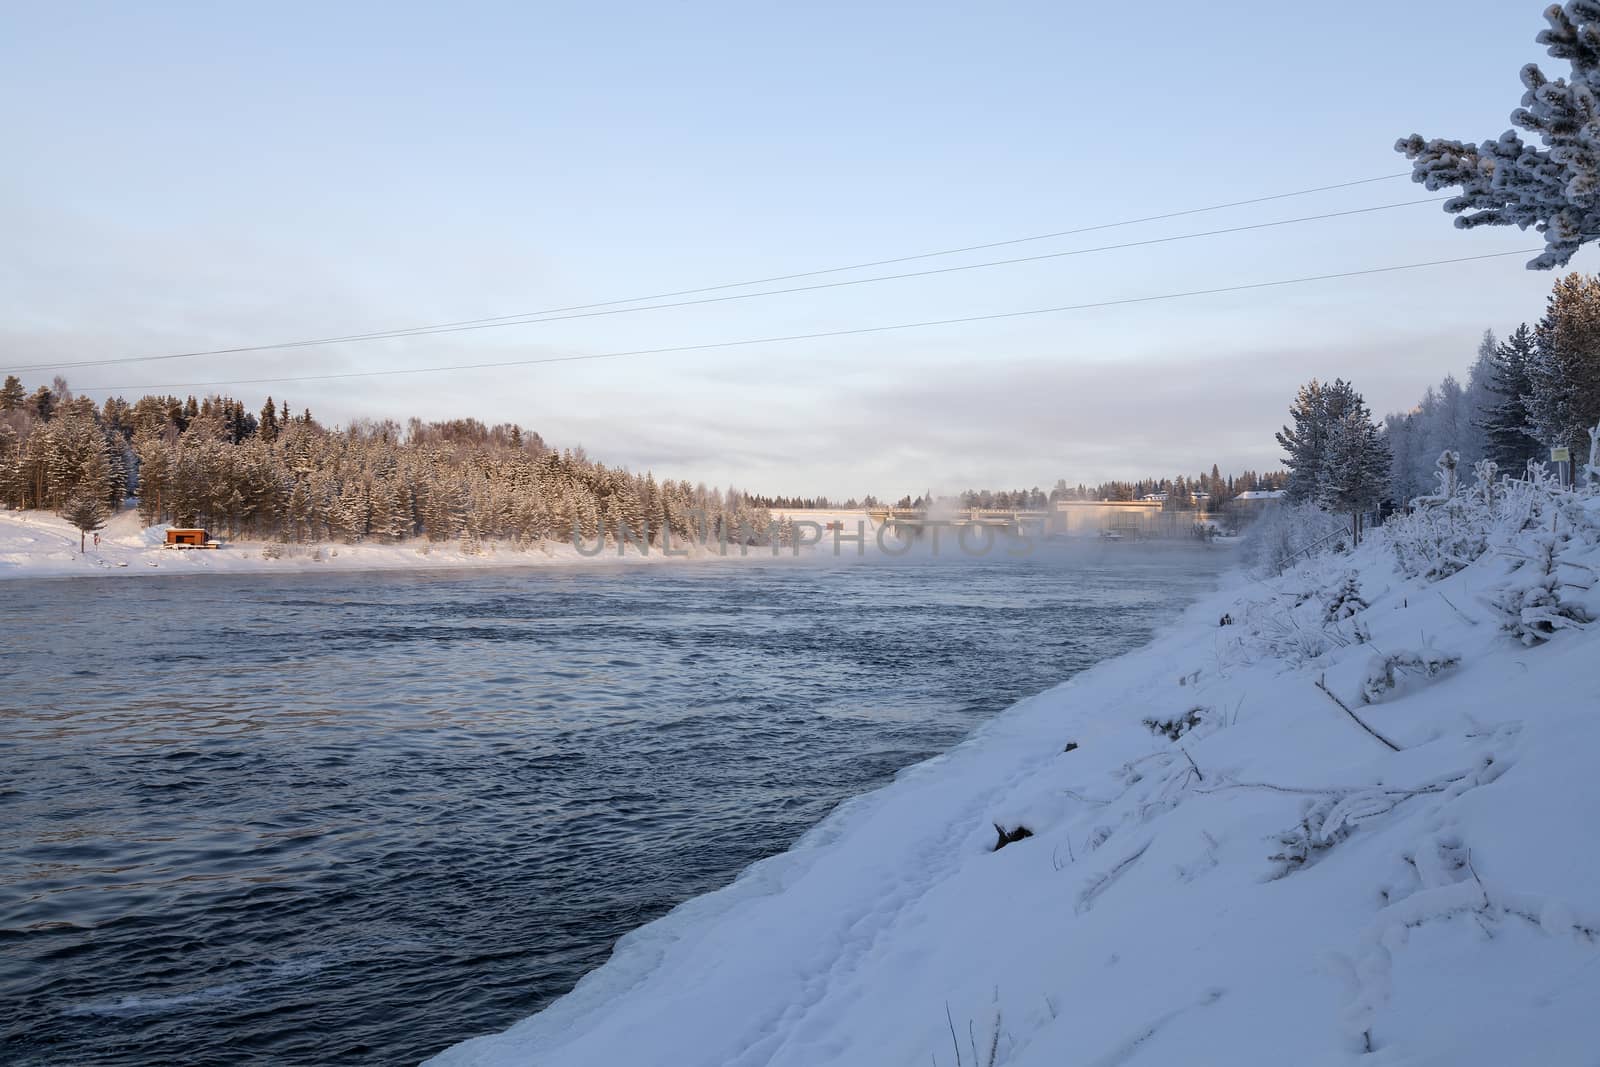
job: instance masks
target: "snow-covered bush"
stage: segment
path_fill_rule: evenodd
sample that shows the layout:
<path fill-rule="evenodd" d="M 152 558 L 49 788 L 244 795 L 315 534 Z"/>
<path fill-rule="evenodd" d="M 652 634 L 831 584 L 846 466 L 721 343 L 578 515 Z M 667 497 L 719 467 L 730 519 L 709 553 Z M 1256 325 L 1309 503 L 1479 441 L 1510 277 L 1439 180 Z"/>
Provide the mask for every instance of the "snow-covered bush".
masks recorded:
<path fill-rule="evenodd" d="M 1209 709 L 1199 706 L 1195 706 L 1178 715 L 1162 718 L 1149 717 L 1142 720 L 1143 725 L 1153 733 L 1165 736 L 1170 740 L 1176 741 L 1191 730 L 1199 726 L 1204 722 Z"/>
<path fill-rule="evenodd" d="M 1488 550 L 1489 513 L 1458 497 L 1443 506 L 1419 508 L 1409 515 L 1393 517 L 1384 527 L 1385 535 L 1400 567 L 1407 575 L 1439 580 L 1464 569 Z"/>
<path fill-rule="evenodd" d="M 1419 650 L 1402 650 L 1385 655 L 1376 655 L 1370 660 L 1363 686 L 1363 700 L 1369 704 L 1377 703 L 1398 687 L 1402 673 L 1415 672 L 1429 679 L 1460 663 L 1461 656 L 1431 648 L 1424 648 Z"/>
<path fill-rule="evenodd" d="M 1517 571 L 1490 599 L 1490 604 L 1501 617 L 1502 628 L 1526 645 L 1532 646 L 1548 640 L 1559 631 L 1592 621 L 1591 615 L 1583 606 L 1565 599 L 1562 593 L 1563 585 L 1559 574 L 1561 537 L 1546 534 L 1534 538 L 1534 558 Z"/>
<path fill-rule="evenodd" d="M 1249 644 L 1266 658 L 1279 660 L 1289 665 L 1298 665 L 1321 656 L 1334 646 L 1336 639 L 1321 625 L 1320 616 L 1302 623 L 1299 612 L 1280 600 L 1255 603 L 1248 607 L 1245 614 L 1245 627 Z"/>
<path fill-rule="evenodd" d="M 1413 506 L 1424 507 L 1447 503 L 1456 497 L 1459 488 L 1458 469 L 1460 461 L 1459 453 L 1446 448 L 1435 462 L 1434 475 L 1438 483 L 1434 493 L 1418 497 L 1412 502 Z"/>
<path fill-rule="evenodd" d="M 1557 478 L 1540 462 L 1530 461 L 1521 479 L 1504 478 L 1501 484 L 1502 492 L 1496 497 L 1494 509 L 1496 530 L 1502 537 L 1513 537 L 1524 530 L 1550 528 L 1552 515 L 1560 498 L 1564 495 Z"/>
<path fill-rule="evenodd" d="M 1342 818 L 1331 818 L 1343 799 L 1340 795 L 1330 794 L 1303 802 L 1300 823 L 1275 837 L 1279 851 L 1267 858 L 1277 865 L 1270 876 L 1274 879 L 1283 877 L 1313 863 L 1318 856 L 1349 836 L 1352 830 L 1350 823 Z"/>
<path fill-rule="evenodd" d="M 1271 508 L 1249 527 L 1242 545 L 1243 561 L 1262 574 L 1278 575 L 1309 556 L 1335 549 L 1347 528 L 1343 519 L 1309 503 L 1290 504 L 1284 503 Z"/>
<path fill-rule="evenodd" d="M 1402 570 L 1409 575 L 1437 581 L 1461 570 L 1488 551 L 1490 531 L 1494 521 L 1494 463 L 1481 462 L 1474 468 L 1479 480 L 1470 492 L 1460 493 L 1457 472 L 1459 456 L 1448 449 L 1437 459 L 1435 475 L 1439 483 L 1436 493 L 1414 499 L 1411 514 L 1392 518 L 1385 526 L 1385 536 Z"/>
<path fill-rule="evenodd" d="M 1592 487 L 1600 484 L 1600 423 L 1586 431 L 1590 440 L 1589 458 L 1584 468 L 1585 481 Z"/>
<path fill-rule="evenodd" d="M 1323 615 L 1325 623 L 1336 623 L 1351 618 L 1369 606 L 1360 593 L 1358 572 L 1350 569 L 1325 605 Z"/>

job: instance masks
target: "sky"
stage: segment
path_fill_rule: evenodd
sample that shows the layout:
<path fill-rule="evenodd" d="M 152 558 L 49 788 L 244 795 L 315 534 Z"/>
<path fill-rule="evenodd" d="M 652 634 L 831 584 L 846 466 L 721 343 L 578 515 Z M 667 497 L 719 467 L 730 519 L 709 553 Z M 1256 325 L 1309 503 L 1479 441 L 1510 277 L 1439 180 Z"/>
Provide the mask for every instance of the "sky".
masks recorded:
<path fill-rule="evenodd" d="M 55 364 L 287 342 L 593 304 L 1021 238 L 1408 171 L 1392 142 L 1413 132 L 1478 142 L 1505 129 L 1527 61 L 1564 75 L 1536 44 L 1541 2 L 1469 0 L 1448 7 L 1355 0 L 1308 14 L 1270 2 L 1018 3 L 1004 4 L 524 3 L 0 4 L 0 115 L 8 163 L 0 169 L 0 374 L 21 366 L 30 387 L 60 373 L 87 395 L 228 392 L 255 410 L 269 394 L 334 425 L 358 418 L 511 420 L 613 465 L 768 493 L 841 496 L 1026 486 L 1277 465 L 1273 436 L 1299 383 L 1312 377 L 1352 379 L 1378 413 L 1407 407 L 1446 372 L 1463 376 L 1483 332 L 1538 318 L 1553 276 L 1523 269 L 1541 238 L 1512 229 L 1457 231 L 1424 189 L 1401 177 L 1304 197 L 777 285 L 719 291 L 724 295 L 1133 242 L 1384 205 L 1393 210 L 946 274 L 672 308 L 373 341 L 55 370 Z M 610 359 L 313 381 L 295 378 L 702 345 L 1144 297 L 1516 250 L 1530 254 L 1395 273 L 963 324 Z M 1584 249 L 1571 267 L 1594 271 L 1599 253 Z"/>

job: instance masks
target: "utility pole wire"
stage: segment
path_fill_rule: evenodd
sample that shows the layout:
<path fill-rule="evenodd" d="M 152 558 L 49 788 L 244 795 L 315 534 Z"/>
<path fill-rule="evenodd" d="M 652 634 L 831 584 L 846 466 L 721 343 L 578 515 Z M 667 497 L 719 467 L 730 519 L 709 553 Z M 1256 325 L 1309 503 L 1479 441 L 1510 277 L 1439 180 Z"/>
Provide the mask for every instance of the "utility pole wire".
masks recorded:
<path fill-rule="evenodd" d="M 752 293 L 730 295 L 628 308 L 620 305 L 690 296 L 748 286 L 788 281 L 1024 243 L 1225 209 L 1387 180 L 1404 175 L 1389 175 L 1363 180 L 1052 233 L 799 273 L 577 306 L 428 325 L 260 344 L 139 356 L 14 366 L 12 372 L 67 369 L 250 353 L 415 336 L 420 336 L 656 310 L 771 296 L 994 267 L 1276 227 L 1443 201 L 1446 197 L 1410 201 L 1140 241 L 1024 257 Z"/>
<path fill-rule="evenodd" d="M 1519 249 L 1478 255 L 1179 292 L 942 319 L 679 346 L 411 368 L 396 368 L 311 375 L 291 375 L 203 382 L 74 387 L 79 393 L 169 389 L 204 389 L 229 386 L 371 378 L 399 375 L 510 368 L 642 356 L 708 351 L 773 343 L 813 340 L 1008 319 L 1239 292 L 1488 260 L 1537 252 L 1541 249 Z"/>

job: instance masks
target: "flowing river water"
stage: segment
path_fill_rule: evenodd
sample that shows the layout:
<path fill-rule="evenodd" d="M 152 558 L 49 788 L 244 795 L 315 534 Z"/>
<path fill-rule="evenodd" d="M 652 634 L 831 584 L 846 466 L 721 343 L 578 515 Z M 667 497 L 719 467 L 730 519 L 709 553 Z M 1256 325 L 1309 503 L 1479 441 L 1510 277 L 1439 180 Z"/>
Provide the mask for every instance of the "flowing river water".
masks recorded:
<path fill-rule="evenodd" d="M 538 1011 L 604 960 L 617 937 L 789 845 L 843 799 L 885 783 L 900 769 L 944 750 L 1005 705 L 1137 645 L 1214 581 L 1230 554 L 1215 548 L 1106 545 L 1005 557 L 830 564 L 752 559 L 656 566 L 577 566 L 495 571 L 0 582 L 0 1062 L 8 1064 L 393 1064 L 410 1062 Z"/>

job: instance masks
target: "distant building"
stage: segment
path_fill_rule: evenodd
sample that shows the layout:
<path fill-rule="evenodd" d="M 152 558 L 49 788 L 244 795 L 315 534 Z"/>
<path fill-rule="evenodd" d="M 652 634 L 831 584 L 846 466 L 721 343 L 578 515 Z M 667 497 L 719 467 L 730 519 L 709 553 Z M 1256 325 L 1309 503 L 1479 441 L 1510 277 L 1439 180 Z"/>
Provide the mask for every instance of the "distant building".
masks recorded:
<path fill-rule="evenodd" d="M 1136 538 L 1162 536 L 1164 500 L 1145 499 L 1136 501 L 1096 501 L 1062 500 L 1056 502 L 1052 532 L 1070 537 L 1101 537 Z"/>
<path fill-rule="evenodd" d="M 166 531 L 165 548 L 172 549 L 214 549 L 220 547 L 220 542 L 210 539 L 206 530 L 197 528 L 170 528 Z"/>
<path fill-rule="evenodd" d="M 1224 526 L 1232 532 L 1237 532 L 1262 515 L 1269 509 L 1278 506 L 1286 496 L 1286 490 L 1250 490 L 1238 494 L 1224 506 L 1223 515 Z"/>

